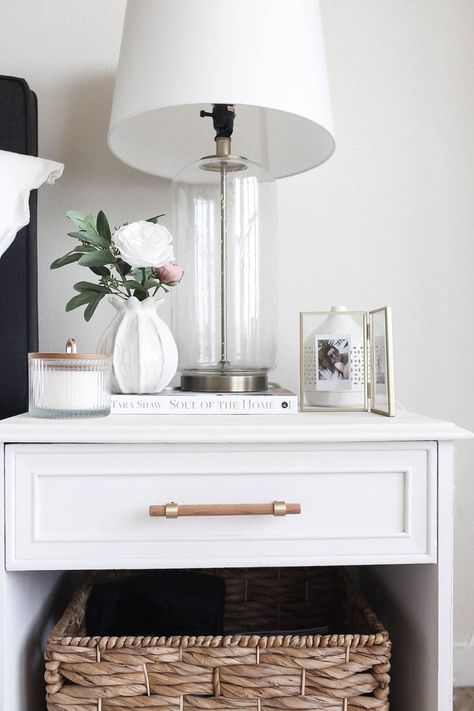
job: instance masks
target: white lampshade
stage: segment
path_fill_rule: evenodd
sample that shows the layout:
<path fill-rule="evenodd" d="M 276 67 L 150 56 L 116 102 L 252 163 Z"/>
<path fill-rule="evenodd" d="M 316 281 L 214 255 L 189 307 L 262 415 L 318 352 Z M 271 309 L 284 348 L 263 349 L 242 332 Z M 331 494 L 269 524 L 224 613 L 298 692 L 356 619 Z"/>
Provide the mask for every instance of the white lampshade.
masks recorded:
<path fill-rule="evenodd" d="M 212 121 L 199 116 L 200 109 L 211 110 L 213 103 L 236 104 L 236 117 L 233 138 L 233 153 L 242 155 L 266 167 L 274 177 L 282 177 L 306 171 L 324 162 L 333 152 L 335 144 L 323 39 L 318 0 L 237 0 L 233 3 L 222 0 L 128 0 L 108 139 L 111 150 L 120 159 L 136 169 L 164 177 L 172 177 L 186 164 L 214 152 Z"/>

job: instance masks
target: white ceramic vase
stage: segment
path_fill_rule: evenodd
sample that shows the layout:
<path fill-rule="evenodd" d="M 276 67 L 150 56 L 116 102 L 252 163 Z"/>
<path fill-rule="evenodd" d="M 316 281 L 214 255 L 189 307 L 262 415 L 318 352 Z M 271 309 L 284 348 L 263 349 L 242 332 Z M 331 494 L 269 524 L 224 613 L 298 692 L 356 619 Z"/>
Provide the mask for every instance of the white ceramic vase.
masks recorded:
<path fill-rule="evenodd" d="M 169 384 L 176 372 L 178 363 L 178 353 L 176 343 L 168 326 L 157 314 L 158 307 L 165 300 L 161 297 L 149 297 L 142 302 L 133 296 L 124 301 L 114 296 L 108 299 L 118 312 L 103 334 L 96 349 L 101 353 L 113 353 L 113 365 L 112 388 L 114 392 L 142 394 L 160 392 Z"/>

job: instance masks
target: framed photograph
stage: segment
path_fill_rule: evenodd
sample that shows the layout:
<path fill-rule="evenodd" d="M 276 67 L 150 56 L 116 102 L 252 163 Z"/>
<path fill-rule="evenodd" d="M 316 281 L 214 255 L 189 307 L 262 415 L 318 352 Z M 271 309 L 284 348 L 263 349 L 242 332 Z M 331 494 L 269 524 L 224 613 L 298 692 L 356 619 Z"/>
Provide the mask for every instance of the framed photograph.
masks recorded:
<path fill-rule="evenodd" d="M 363 411 L 367 409 L 366 381 L 367 377 L 367 347 L 365 334 L 367 329 L 367 312 L 351 311 L 337 311 L 305 312 L 300 314 L 300 351 L 301 357 L 300 380 L 300 410 L 305 411 Z"/>
<path fill-rule="evenodd" d="M 346 391 L 351 389 L 351 339 L 350 335 L 335 336 L 328 334 L 315 337 L 315 349 L 317 360 L 317 375 L 318 385 L 317 389 L 320 391 Z"/>
<path fill-rule="evenodd" d="M 372 311 L 349 311 L 341 307 L 328 311 L 300 312 L 300 411 L 346 412 L 371 411 L 388 416 L 395 415 L 393 374 L 391 310 L 388 306 Z"/>

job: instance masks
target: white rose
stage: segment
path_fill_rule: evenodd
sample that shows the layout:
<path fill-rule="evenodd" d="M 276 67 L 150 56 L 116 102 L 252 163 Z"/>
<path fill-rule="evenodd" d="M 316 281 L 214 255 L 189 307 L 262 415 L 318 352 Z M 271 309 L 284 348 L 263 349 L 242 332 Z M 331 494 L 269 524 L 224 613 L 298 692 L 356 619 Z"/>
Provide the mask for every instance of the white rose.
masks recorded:
<path fill-rule="evenodd" d="M 153 267 L 158 268 L 169 262 L 174 260 L 174 252 L 171 244 L 172 237 L 168 229 L 164 226 L 141 220 L 123 226 L 116 231 L 113 237 L 113 241 L 119 252 L 122 259 L 133 267 Z"/>

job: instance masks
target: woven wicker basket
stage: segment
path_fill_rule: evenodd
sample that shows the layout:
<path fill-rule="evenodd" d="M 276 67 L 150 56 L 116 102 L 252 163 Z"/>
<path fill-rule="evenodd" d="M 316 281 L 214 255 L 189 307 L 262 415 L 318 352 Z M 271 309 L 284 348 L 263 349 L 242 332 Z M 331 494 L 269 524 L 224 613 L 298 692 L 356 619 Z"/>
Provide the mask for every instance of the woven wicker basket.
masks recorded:
<path fill-rule="evenodd" d="M 327 711 L 388 711 L 390 644 L 388 634 L 361 594 L 356 591 L 344 570 L 330 568 L 288 568 L 214 571 L 226 579 L 226 637 L 89 637 L 83 627 L 86 603 L 91 589 L 91 581 L 78 591 L 61 619 L 53 630 L 46 649 L 47 707 L 49 711 L 127 711 L 134 709 L 168 711 L 247 709 L 255 711 L 323 709 Z M 328 624 L 331 634 L 295 636 L 252 634 L 252 630 L 306 629 Z"/>

